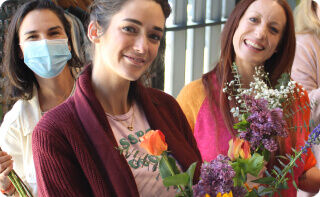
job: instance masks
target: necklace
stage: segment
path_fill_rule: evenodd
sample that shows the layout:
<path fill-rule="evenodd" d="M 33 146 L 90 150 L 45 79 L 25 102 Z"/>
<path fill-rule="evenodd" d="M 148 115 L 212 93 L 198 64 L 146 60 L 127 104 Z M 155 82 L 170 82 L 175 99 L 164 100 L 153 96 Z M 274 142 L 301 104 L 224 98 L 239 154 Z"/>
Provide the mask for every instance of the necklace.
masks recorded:
<path fill-rule="evenodd" d="M 134 105 L 132 105 L 132 109 L 131 120 L 129 125 L 126 124 L 124 120 L 118 118 L 109 114 L 106 115 L 113 119 L 119 122 L 124 126 L 130 131 L 133 131 L 134 129 L 133 125 L 134 119 Z"/>

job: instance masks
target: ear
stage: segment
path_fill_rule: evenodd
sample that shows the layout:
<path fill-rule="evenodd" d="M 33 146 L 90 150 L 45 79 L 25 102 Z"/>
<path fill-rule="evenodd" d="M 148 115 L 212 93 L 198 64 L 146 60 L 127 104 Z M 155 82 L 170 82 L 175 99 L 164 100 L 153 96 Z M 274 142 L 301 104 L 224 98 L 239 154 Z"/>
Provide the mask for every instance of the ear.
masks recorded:
<path fill-rule="evenodd" d="M 88 36 L 89 40 L 93 43 L 99 43 L 100 41 L 99 33 L 99 29 L 100 29 L 98 25 L 95 21 L 91 21 L 88 27 Z"/>

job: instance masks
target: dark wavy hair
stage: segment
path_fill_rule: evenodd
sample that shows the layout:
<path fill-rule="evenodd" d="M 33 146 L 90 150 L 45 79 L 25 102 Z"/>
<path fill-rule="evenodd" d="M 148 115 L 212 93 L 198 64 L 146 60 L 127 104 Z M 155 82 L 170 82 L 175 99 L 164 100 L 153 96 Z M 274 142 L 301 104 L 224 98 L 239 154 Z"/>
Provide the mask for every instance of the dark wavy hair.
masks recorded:
<path fill-rule="evenodd" d="M 9 86 L 6 90 L 6 95 L 10 96 L 16 99 L 23 99 L 30 100 L 33 96 L 33 86 L 39 87 L 38 83 L 31 69 L 25 64 L 23 59 L 19 55 L 21 51 L 19 44 L 19 32 L 21 24 L 26 15 L 32 11 L 37 10 L 49 10 L 53 12 L 59 19 L 62 23 L 70 44 L 72 57 L 68 62 L 69 67 L 81 67 L 82 63 L 75 53 L 72 42 L 71 36 L 70 25 L 65 16 L 63 10 L 52 2 L 48 0 L 34 0 L 24 4 L 17 10 L 15 14 L 12 18 L 7 30 L 5 42 L 4 47 L 3 70 L 5 77 L 9 79 Z"/>

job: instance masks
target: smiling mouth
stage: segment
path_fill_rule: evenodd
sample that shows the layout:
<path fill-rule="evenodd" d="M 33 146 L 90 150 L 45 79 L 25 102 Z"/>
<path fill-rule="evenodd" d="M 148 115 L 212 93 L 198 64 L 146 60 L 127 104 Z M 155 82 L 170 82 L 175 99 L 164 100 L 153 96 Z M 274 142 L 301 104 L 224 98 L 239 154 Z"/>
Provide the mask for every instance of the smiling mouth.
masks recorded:
<path fill-rule="evenodd" d="M 248 46 L 248 47 L 258 51 L 261 51 L 265 49 L 264 47 L 250 40 L 246 39 L 247 40 L 244 40 L 245 45 Z"/>
<path fill-rule="evenodd" d="M 139 65 L 144 65 L 146 61 L 145 60 L 144 58 L 134 57 L 126 55 L 123 56 L 128 59 L 128 60 L 134 64 Z"/>

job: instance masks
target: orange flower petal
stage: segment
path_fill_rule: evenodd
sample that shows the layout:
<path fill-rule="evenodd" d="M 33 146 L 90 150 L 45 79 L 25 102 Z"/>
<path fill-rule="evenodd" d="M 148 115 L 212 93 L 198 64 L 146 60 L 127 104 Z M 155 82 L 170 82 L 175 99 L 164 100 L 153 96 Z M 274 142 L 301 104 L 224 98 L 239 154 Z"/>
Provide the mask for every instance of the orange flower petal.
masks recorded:
<path fill-rule="evenodd" d="M 167 150 L 167 145 L 165 141 L 165 137 L 161 131 L 159 130 L 151 130 L 142 137 L 140 138 L 140 142 L 141 140 L 140 146 L 147 150 L 147 151 L 149 154 L 157 156 L 162 154 L 162 152 Z"/>

